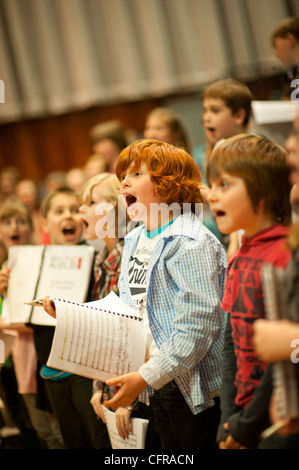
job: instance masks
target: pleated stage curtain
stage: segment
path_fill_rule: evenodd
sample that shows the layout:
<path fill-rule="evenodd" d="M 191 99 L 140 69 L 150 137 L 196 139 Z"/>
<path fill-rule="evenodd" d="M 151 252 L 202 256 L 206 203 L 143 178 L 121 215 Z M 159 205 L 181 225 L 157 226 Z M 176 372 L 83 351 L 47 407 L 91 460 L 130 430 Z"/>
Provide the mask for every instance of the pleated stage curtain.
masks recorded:
<path fill-rule="evenodd" d="M 0 123 L 60 114 L 108 103 L 127 102 L 197 90 L 212 81 L 230 76 L 244 80 L 264 74 L 275 73 L 282 69 L 274 55 L 270 40 L 271 32 L 279 21 L 292 13 L 299 14 L 298 0 L 35 0 L 0 0 L 0 79 L 6 102 L 0 104 Z"/>

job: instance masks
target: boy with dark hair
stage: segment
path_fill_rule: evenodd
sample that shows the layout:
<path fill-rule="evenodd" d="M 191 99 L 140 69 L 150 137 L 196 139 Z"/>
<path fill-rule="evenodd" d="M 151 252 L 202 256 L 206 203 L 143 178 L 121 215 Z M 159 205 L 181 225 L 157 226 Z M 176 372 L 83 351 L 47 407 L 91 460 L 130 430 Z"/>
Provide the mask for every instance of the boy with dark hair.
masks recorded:
<path fill-rule="evenodd" d="M 261 285 L 261 271 L 264 264 L 269 263 L 279 267 L 285 267 L 290 260 L 290 253 L 286 245 L 291 219 L 289 169 L 287 164 L 288 154 L 283 148 L 265 138 L 244 134 L 227 140 L 219 145 L 213 152 L 208 162 L 207 175 L 210 186 L 208 200 L 219 228 L 224 234 L 243 229 L 244 233 L 241 247 L 231 259 L 228 266 L 224 296 L 222 302 L 222 308 L 229 313 L 228 317 L 223 356 L 223 373 L 221 398 L 222 416 L 218 434 L 219 446 L 224 449 L 265 446 L 271 448 L 271 441 L 260 443 L 260 433 L 269 425 L 267 400 L 271 389 L 271 377 L 266 363 L 260 359 L 254 349 L 253 340 L 253 321 L 266 316 Z"/>
<path fill-rule="evenodd" d="M 299 18 L 295 17 L 290 17 L 283 20 L 277 25 L 272 34 L 272 45 L 273 45 L 275 54 L 282 64 L 286 69 L 289 77 L 291 79 L 299 78 Z"/>
<path fill-rule="evenodd" d="M 251 105 L 253 96 L 249 88 L 243 83 L 237 80 L 231 79 L 224 79 L 213 83 L 204 90 L 202 99 L 203 105 L 203 124 L 206 137 L 206 144 L 193 150 L 193 155 L 202 173 L 204 182 L 205 182 L 206 166 L 210 155 L 216 143 L 223 139 L 225 139 L 247 132 L 251 115 Z M 210 213 L 209 209 L 207 206 L 204 222 L 207 227 L 219 238 L 221 242 L 227 246 L 227 255 L 228 259 L 236 251 L 239 246 L 239 238 L 237 232 L 233 233 L 228 237 L 223 236 L 217 227 L 214 217 Z"/>
<path fill-rule="evenodd" d="M 214 146 L 219 140 L 229 138 L 247 131 L 251 115 L 251 104 L 253 99 L 253 95 L 247 86 L 243 83 L 237 80 L 231 79 L 225 79 L 213 83 L 204 90 L 202 98 L 203 106 L 203 124 L 207 142 L 206 152 L 204 158 L 207 160 Z M 205 170 L 205 166 L 206 162 L 200 161 L 195 154 L 194 157 L 200 168 Z"/>

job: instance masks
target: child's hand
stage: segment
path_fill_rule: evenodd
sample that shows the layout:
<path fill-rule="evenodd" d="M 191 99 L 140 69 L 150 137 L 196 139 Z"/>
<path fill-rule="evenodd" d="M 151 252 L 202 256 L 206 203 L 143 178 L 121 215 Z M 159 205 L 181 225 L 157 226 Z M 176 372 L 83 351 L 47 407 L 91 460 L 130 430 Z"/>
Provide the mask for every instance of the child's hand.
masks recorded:
<path fill-rule="evenodd" d="M 246 447 L 245 447 L 234 439 L 231 435 L 229 435 L 226 440 L 225 443 L 225 449 L 246 449 Z"/>
<path fill-rule="evenodd" d="M 120 407 L 115 411 L 116 423 L 117 429 L 119 434 L 122 439 L 126 439 L 130 436 L 128 435 L 133 432 L 132 424 L 130 419 L 132 411 L 129 406 L 128 408 Z"/>
<path fill-rule="evenodd" d="M 8 286 L 8 282 L 11 270 L 9 269 L 8 268 L 6 263 L 4 263 L 1 270 L 0 271 L 0 293 L 3 297 L 7 294 L 6 293 Z"/>
<path fill-rule="evenodd" d="M 219 449 L 224 450 L 222 449 L 226 449 L 226 442 L 224 439 L 223 441 L 219 441 L 218 444 Z"/>
<path fill-rule="evenodd" d="M 104 423 L 106 422 L 103 407 L 101 402 L 102 396 L 102 391 L 98 391 L 93 394 L 91 399 L 90 402 L 96 414 L 103 422 Z"/>
<path fill-rule="evenodd" d="M 42 299 L 43 305 L 43 307 L 46 312 L 47 313 L 54 318 L 56 318 L 56 311 L 54 303 L 49 299 L 49 296 L 47 296 Z"/>
<path fill-rule="evenodd" d="M 7 326 L 2 317 L 0 315 L 0 331 L 4 329 L 6 329 Z"/>
<path fill-rule="evenodd" d="M 113 398 L 107 401 L 104 401 L 104 406 L 115 409 L 115 408 L 124 407 L 131 405 L 135 400 L 138 396 L 148 385 L 141 376 L 138 372 L 134 372 L 109 380 L 105 383 L 109 386 L 114 386 L 118 389 L 116 393 Z"/>
<path fill-rule="evenodd" d="M 253 327 L 254 334 L 253 338 L 255 349 L 261 359 L 266 362 L 275 362 L 281 360 L 286 360 L 290 359 L 292 350 L 291 346 L 291 342 L 299 332 L 299 328 L 298 325 L 287 320 L 275 320 L 259 319 L 254 322 Z"/>
<path fill-rule="evenodd" d="M 225 445 L 221 448 L 228 449 L 247 449 L 242 444 L 237 441 L 229 434 L 225 441 Z M 229 431 L 229 427 L 228 423 L 226 423 L 225 422 L 224 427 L 227 431 Z"/>
<path fill-rule="evenodd" d="M 281 436 L 285 437 L 291 434 L 298 434 L 299 432 L 299 418 L 295 419 L 286 420 L 285 424 L 277 431 Z"/>

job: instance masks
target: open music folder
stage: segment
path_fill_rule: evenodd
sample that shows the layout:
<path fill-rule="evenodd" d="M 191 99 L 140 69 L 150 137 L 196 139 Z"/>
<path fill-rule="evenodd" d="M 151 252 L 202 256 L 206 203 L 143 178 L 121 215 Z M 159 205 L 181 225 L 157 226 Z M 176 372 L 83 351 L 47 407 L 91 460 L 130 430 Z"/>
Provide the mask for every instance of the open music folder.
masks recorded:
<path fill-rule="evenodd" d="M 108 296 L 99 301 L 82 304 L 52 298 L 56 309 L 56 326 L 51 351 L 47 362 L 48 366 L 101 381 L 135 371 L 144 363 L 145 353 L 145 339 L 143 321 L 138 312 L 129 306 L 123 303 L 115 293 L 111 292 Z"/>
<path fill-rule="evenodd" d="M 42 308 L 26 305 L 25 302 L 40 298 L 48 295 L 52 297 L 67 298 L 75 302 L 85 302 L 89 287 L 94 256 L 94 248 L 87 245 L 61 246 L 55 245 L 41 245 L 37 246 L 28 245 L 24 246 L 14 246 L 9 249 L 7 265 L 11 269 L 8 288 L 3 303 L 2 316 L 7 324 L 26 323 L 55 326 L 56 320 L 48 315 Z"/>

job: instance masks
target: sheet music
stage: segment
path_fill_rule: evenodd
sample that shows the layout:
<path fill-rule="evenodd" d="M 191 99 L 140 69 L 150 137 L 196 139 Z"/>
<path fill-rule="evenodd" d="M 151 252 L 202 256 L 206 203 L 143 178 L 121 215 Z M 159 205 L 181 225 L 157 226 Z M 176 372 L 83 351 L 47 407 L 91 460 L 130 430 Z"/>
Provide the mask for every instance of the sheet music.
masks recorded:
<path fill-rule="evenodd" d="M 7 265 L 11 270 L 7 292 L 6 296 L 3 300 L 3 305 L 2 316 L 7 324 L 16 323 L 26 323 L 30 317 L 31 307 L 24 305 L 24 300 L 30 299 L 28 300 L 34 299 L 36 283 L 39 275 L 44 247 L 42 246 L 26 246 L 14 246 L 9 249 Z"/>
<path fill-rule="evenodd" d="M 97 309 L 88 304 L 78 304 L 53 298 L 56 309 L 56 327 L 51 351 L 47 364 L 48 366 L 74 373 L 94 379 L 105 381 L 110 378 L 138 370 L 144 361 L 145 353 L 145 343 L 143 321 L 135 310 L 127 305 L 127 314 L 123 313 L 124 305 L 115 294 L 111 293 L 102 301 L 97 301 Z"/>
<path fill-rule="evenodd" d="M 129 436 L 129 438 L 124 440 L 120 436 L 117 430 L 115 417 L 115 413 L 103 407 L 106 420 L 106 423 L 112 449 L 145 449 L 145 444 L 146 434 L 149 421 L 144 419 L 138 418 L 131 418 L 133 431 Z"/>
<path fill-rule="evenodd" d="M 68 298 L 75 302 L 85 302 L 88 290 L 95 249 L 86 245 L 64 246 L 51 245 L 29 246 L 14 246 L 9 249 L 8 266 L 11 270 L 7 294 L 3 302 L 3 318 L 8 324 L 29 322 L 41 325 L 55 325 L 56 321 L 39 307 L 31 307 L 23 303 L 46 296 Z"/>
<path fill-rule="evenodd" d="M 42 269 L 35 294 L 35 298 L 42 298 L 46 295 L 53 297 L 67 298 L 74 302 L 85 302 L 89 287 L 94 254 L 94 249 L 86 245 L 62 246 L 49 245 L 45 252 Z M 34 307 L 31 319 L 31 323 L 40 325 L 49 324 L 49 316 L 42 308 Z M 50 321 L 55 325 L 55 320 L 50 317 Z"/>

